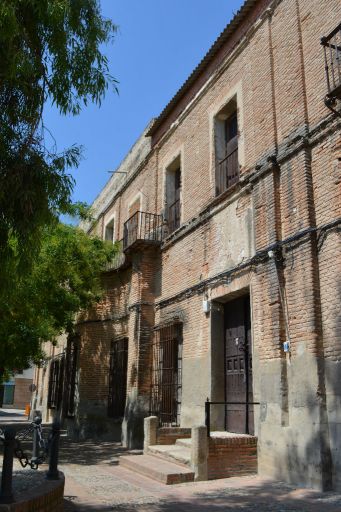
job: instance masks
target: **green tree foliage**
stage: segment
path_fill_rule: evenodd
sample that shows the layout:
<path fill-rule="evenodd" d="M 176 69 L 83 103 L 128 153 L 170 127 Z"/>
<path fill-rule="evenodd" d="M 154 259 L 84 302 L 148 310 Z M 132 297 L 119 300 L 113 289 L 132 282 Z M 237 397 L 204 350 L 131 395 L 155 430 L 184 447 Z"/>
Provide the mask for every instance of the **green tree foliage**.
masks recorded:
<path fill-rule="evenodd" d="M 113 23 L 101 15 L 99 0 L 0 0 L 0 292 L 12 285 L 10 272 L 13 257 L 21 259 L 23 272 L 32 261 L 39 247 L 43 230 L 62 213 L 68 213 L 71 205 L 71 194 L 74 183 L 69 171 L 70 167 L 79 165 L 80 147 L 72 147 L 58 154 L 55 147 L 47 147 L 45 139 L 46 131 L 43 120 L 43 107 L 47 100 L 53 103 L 62 114 L 76 115 L 89 102 L 100 104 L 108 87 L 116 91 L 116 81 L 109 75 L 107 58 L 102 54 L 101 46 L 112 39 L 116 29 Z"/>
<path fill-rule="evenodd" d="M 43 230 L 41 247 L 29 271 L 22 275 L 18 272 L 14 273 L 13 286 L 0 303 L 0 369 L 26 368 L 30 361 L 39 359 L 42 355 L 44 341 L 52 341 L 63 332 L 72 332 L 75 315 L 83 309 L 87 309 L 99 299 L 101 294 L 101 273 L 116 251 L 115 245 L 87 235 L 79 228 L 57 222 Z"/>

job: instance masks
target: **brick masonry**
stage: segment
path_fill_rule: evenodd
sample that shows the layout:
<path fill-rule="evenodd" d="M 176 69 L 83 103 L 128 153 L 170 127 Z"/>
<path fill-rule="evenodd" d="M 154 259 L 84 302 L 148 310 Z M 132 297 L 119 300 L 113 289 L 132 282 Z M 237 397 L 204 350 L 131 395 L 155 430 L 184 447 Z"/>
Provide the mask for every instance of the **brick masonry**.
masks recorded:
<path fill-rule="evenodd" d="M 157 444 L 162 445 L 170 445 L 175 444 L 177 439 L 187 439 L 191 438 L 191 428 L 169 427 L 161 427 L 157 429 Z"/>
<path fill-rule="evenodd" d="M 257 473 L 257 438 L 251 436 L 247 437 L 241 437 L 236 436 L 229 438 L 218 437 L 216 438 L 212 437 L 209 439 L 208 456 L 208 479 L 214 479 L 253 474 Z"/>
<path fill-rule="evenodd" d="M 16 495 L 16 502 L 8 505 L 0 504 L 0 512 L 63 512 L 64 508 L 64 490 L 65 480 L 64 476 L 61 472 L 59 480 L 49 481 L 44 482 L 44 484 L 30 490 L 25 490 L 25 496 Z"/>
<path fill-rule="evenodd" d="M 326 90 L 323 52 L 320 45 L 320 37 L 327 34 L 341 21 L 340 0 L 259 0 L 246 3 L 238 19 L 224 33 L 182 91 L 167 108 L 137 147 L 151 148 L 130 156 L 131 167 L 125 182 L 119 177 L 110 202 L 106 191 L 97 200 L 97 219 L 89 231 L 103 238 L 105 225 L 114 217 L 116 238 L 122 240 L 124 223 L 128 218 L 131 207 L 139 197 L 141 211 L 161 214 L 165 212 L 165 175 L 173 161 L 180 160 L 182 178 L 180 227 L 163 241 L 161 247 L 140 246 L 129 253 L 129 266 L 104 274 L 105 294 L 96 307 L 80 316 L 77 327 L 81 342 L 78 378 L 76 414 L 70 425 L 98 424 L 98 435 L 110 434 L 112 423 L 106 416 L 109 350 L 112 340 L 123 335 L 129 339 L 126 412 L 122 427 L 124 444 L 142 447 L 143 435 L 143 417 L 148 414 L 151 378 L 151 343 L 154 327 L 176 319 L 183 324 L 182 383 L 180 426 L 185 428 L 204 423 L 204 400 L 225 400 L 222 380 L 224 332 L 222 313 L 225 304 L 243 294 L 250 294 L 252 325 L 253 397 L 261 406 L 255 406 L 255 434 L 258 438 L 258 472 L 292 482 L 321 488 L 340 487 L 341 459 L 339 448 L 340 424 L 341 332 L 340 305 L 341 121 L 326 108 L 323 100 Z M 238 158 L 240 166 L 240 181 L 217 198 L 216 193 L 216 124 L 218 115 L 231 99 L 236 98 L 238 118 Z M 47 378 L 43 383 L 44 370 L 40 369 L 36 376 L 38 387 L 36 402 L 47 418 L 51 412 L 46 409 Z M 282 343 L 289 338 L 291 343 L 290 354 L 284 353 Z M 203 299 L 210 301 L 211 312 L 203 312 Z M 64 347 L 62 339 L 59 347 L 51 348 L 51 356 Z M 221 420 L 218 413 L 214 420 L 221 429 Z M 268 249 L 275 250 L 275 258 L 269 258 Z M 85 429 L 84 436 L 92 434 Z"/>

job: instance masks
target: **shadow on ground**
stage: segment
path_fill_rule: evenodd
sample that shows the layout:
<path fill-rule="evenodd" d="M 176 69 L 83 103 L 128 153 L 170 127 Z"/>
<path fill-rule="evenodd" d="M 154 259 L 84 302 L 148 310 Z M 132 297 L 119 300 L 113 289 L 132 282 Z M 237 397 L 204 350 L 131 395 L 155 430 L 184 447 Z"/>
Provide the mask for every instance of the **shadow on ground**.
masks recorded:
<path fill-rule="evenodd" d="M 118 458 L 122 455 L 129 453 L 136 454 L 142 453 L 142 450 L 128 450 L 122 447 L 120 443 L 114 442 L 98 442 L 95 440 L 91 440 L 79 442 L 73 442 L 67 439 L 61 438 L 59 454 L 59 461 L 61 465 L 73 464 L 86 465 L 90 466 L 100 464 L 106 464 L 114 465 L 118 464 Z"/>
<path fill-rule="evenodd" d="M 309 490 L 297 491 L 294 487 L 281 483 L 263 483 L 252 485 L 246 483 L 245 487 L 229 487 L 225 479 L 221 488 L 213 490 L 209 489 L 198 492 L 201 484 L 197 483 L 195 487 L 185 484 L 169 488 L 159 496 L 152 497 L 148 502 L 112 503 L 77 505 L 76 498 L 71 496 L 65 496 L 65 512 L 105 512 L 109 511 L 134 512 L 228 512 L 236 511 L 251 512 L 341 512 L 341 495 L 331 492 L 325 493 Z M 203 486 L 208 484 L 203 482 Z"/>

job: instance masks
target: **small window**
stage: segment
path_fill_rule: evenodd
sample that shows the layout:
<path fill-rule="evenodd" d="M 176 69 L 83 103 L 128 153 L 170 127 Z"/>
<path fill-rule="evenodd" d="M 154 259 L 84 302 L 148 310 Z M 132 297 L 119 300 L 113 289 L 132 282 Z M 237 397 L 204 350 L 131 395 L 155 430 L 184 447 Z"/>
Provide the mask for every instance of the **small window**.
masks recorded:
<path fill-rule="evenodd" d="M 238 129 L 237 106 L 235 98 L 229 102 L 218 114 L 215 119 L 215 143 L 216 165 L 216 195 L 219 195 L 239 181 L 238 141 Z"/>
<path fill-rule="evenodd" d="M 115 236 L 114 227 L 115 229 L 114 219 L 113 219 L 106 225 L 105 230 L 105 240 L 106 240 L 113 243 L 115 240 Z"/>
<path fill-rule="evenodd" d="M 168 232 L 171 233 L 176 230 L 180 226 L 181 220 L 181 195 L 182 181 L 180 161 L 180 156 L 166 170 L 166 206 L 165 210 L 168 227 Z"/>

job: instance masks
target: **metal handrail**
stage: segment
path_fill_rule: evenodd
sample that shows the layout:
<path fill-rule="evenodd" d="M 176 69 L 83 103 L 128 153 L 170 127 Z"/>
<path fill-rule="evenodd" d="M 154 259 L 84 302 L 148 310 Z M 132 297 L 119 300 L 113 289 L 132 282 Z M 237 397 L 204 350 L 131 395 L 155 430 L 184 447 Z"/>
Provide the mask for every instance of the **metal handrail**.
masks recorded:
<path fill-rule="evenodd" d="M 140 211 L 136 211 L 124 224 L 123 252 L 137 241 L 141 240 L 153 242 L 161 242 L 163 235 L 163 219 L 162 215 Z"/>
<path fill-rule="evenodd" d="M 334 30 L 330 32 L 328 36 L 321 38 L 321 45 L 323 46 L 324 50 L 325 69 L 328 92 L 325 99 L 325 103 L 329 108 L 334 106 L 337 99 L 341 99 L 341 22 Z"/>
<path fill-rule="evenodd" d="M 337 27 L 332 30 L 328 35 L 321 38 L 321 44 L 325 45 L 326 42 L 330 40 L 333 36 L 335 36 L 337 32 L 341 30 L 341 22 Z"/>
<path fill-rule="evenodd" d="M 243 405 L 247 406 L 252 405 L 260 405 L 260 402 L 251 402 L 247 400 L 245 401 L 211 401 L 207 398 L 207 399 L 205 403 L 205 423 L 207 430 L 207 437 L 210 437 L 210 430 L 211 432 L 210 423 L 210 406 L 213 405 Z M 246 430 L 248 431 L 245 433 L 249 434 L 248 428 L 249 426 L 247 420 Z"/>

